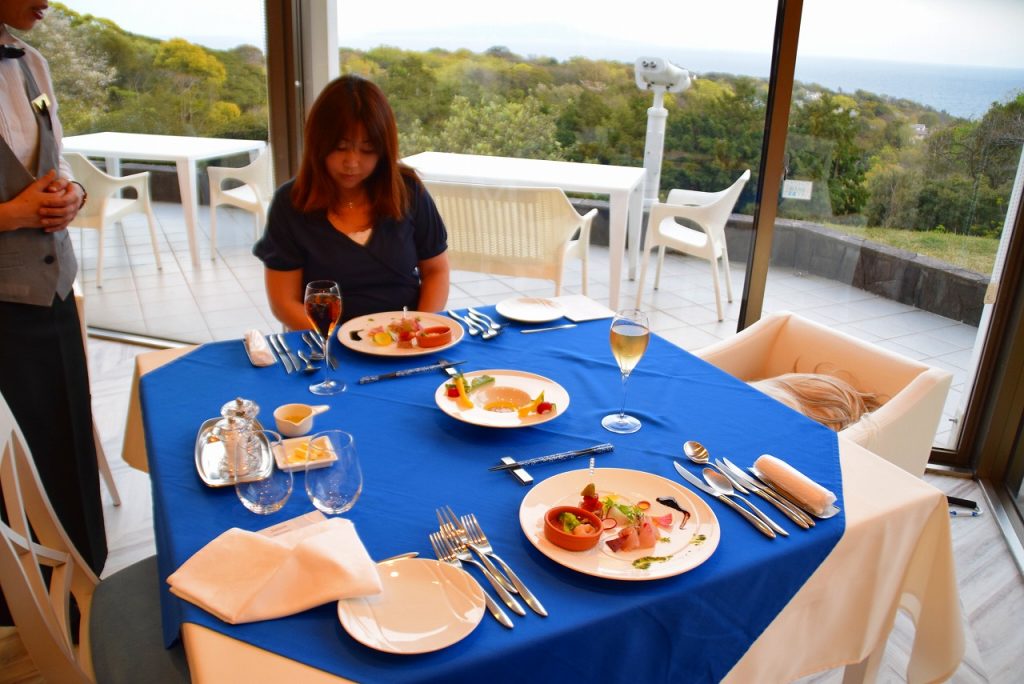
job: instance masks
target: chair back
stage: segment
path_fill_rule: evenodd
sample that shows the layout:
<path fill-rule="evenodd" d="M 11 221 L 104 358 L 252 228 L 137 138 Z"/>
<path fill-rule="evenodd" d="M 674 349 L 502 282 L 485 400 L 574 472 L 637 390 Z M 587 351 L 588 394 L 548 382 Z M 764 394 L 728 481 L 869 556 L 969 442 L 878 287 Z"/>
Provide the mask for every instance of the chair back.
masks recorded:
<path fill-rule="evenodd" d="M 70 166 L 74 177 L 85 189 L 90 198 L 78 213 L 75 224 L 80 223 L 85 219 L 95 217 L 100 219 L 103 215 L 107 197 L 119 190 L 122 186 L 116 177 L 110 176 L 99 169 L 87 158 L 81 154 L 68 152 L 62 155 Z"/>
<path fill-rule="evenodd" d="M 561 189 L 550 187 L 514 187 L 433 181 L 424 181 L 448 230 L 448 252 L 451 266 L 456 269 L 514 276 L 540 278 L 554 281 L 560 290 L 565 255 L 572 243 L 574 234 L 584 228 L 584 218 L 578 214 Z M 586 222 L 589 242 L 589 218 Z"/>
<path fill-rule="evenodd" d="M 698 223 L 711 235 L 712 239 L 720 244 L 725 242 L 724 229 L 744 187 L 751 174 L 749 168 L 729 187 L 717 192 L 707 192 L 679 189 L 673 189 L 669 193 L 665 204 L 684 206 L 688 209 L 682 216 Z"/>
<path fill-rule="evenodd" d="M 837 372 L 860 391 L 877 393 L 885 403 L 839 433 L 918 477 L 924 473 L 952 379 L 952 374 L 788 312 L 777 312 L 768 315 L 732 337 L 699 350 L 694 354 L 743 381 L 759 380 L 793 372 Z"/>
<path fill-rule="evenodd" d="M 92 594 L 99 581 L 75 549 L 58 520 L 42 486 L 25 438 L 5 399 L 0 394 L 0 485 L 8 521 L 0 521 L 0 584 L 22 641 L 36 668 L 47 682 L 92 682 L 93 676 L 88 627 Z M 77 646 L 71 632 L 70 609 L 73 599 L 81 615 Z M 48 568 L 49 579 L 45 579 L 43 568 Z"/>
<path fill-rule="evenodd" d="M 207 171 L 210 179 L 211 189 L 211 194 L 219 196 L 229 190 L 222 187 L 223 181 L 234 180 L 243 183 L 253 194 L 256 201 L 266 206 L 272 198 L 273 189 L 270 147 L 266 146 L 255 159 L 245 166 L 241 167 L 208 167 Z"/>

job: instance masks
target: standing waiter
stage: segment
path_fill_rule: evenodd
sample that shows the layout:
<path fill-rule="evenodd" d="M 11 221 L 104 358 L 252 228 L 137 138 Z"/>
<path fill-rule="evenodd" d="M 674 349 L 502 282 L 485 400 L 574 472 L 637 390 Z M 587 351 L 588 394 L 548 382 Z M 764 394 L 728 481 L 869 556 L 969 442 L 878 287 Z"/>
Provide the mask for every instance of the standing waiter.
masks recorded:
<path fill-rule="evenodd" d="M 60 157 L 62 129 L 56 115 L 56 103 L 46 60 L 35 50 L 10 34 L 8 27 L 22 31 L 32 29 L 48 7 L 46 0 L 0 0 L 0 390 L 23 432 L 53 508 L 78 551 L 98 575 L 108 555 L 99 487 L 87 366 L 72 284 L 78 269 L 67 227 L 87 199 L 83 188 L 71 179 L 70 170 Z"/>

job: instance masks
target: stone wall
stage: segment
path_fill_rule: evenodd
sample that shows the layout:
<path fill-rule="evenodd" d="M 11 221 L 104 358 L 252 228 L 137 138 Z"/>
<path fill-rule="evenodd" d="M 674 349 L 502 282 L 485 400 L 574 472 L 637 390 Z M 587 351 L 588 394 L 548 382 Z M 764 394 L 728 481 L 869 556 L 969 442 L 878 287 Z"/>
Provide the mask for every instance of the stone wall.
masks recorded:
<path fill-rule="evenodd" d="M 890 247 L 852 236 L 806 221 L 777 219 L 770 265 L 790 268 L 837 281 L 904 304 L 974 326 L 979 324 L 989 277 L 956 267 L 926 256 Z M 726 234 L 731 259 L 735 263 L 747 262 L 752 240 L 752 217 L 734 214 L 727 227 Z M 574 202 L 581 214 L 593 207 L 600 208 L 592 230 L 592 243 L 608 245 L 607 202 L 587 200 Z"/>

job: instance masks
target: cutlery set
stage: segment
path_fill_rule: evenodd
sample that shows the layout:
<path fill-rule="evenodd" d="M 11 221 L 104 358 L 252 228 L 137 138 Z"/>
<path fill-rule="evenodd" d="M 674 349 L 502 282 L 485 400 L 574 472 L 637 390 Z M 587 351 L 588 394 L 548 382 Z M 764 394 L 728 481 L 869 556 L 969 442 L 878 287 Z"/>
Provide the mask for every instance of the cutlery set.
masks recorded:
<path fill-rule="evenodd" d="M 527 613 L 519 601 L 517 596 L 539 615 L 547 617 L 547 610 L 512 569 L 494 550 L 479 524 L 474 514 L 457 516 L 449 505 L 436 509 L 439 531 L 429 533 L 429 540 L 435 554 L 440 561 L 462 568 L 464 563 L 478 568 L 506 607 L 517 615 L 523 616 Z M 484 594 L 487 609 L 498 622 L 509 629 L 513 628 L 514 624 L 498 603 L 485 590 Z"/>
<path fill-rule="evenodd" d="M 780 535 L 789 536 L 787 531 L 748 499 L 743 494 L 755 494 L 770 503 L 800 528 L 807 529 L 815 525 L 813 514 L 776 487 L 760 478 L 752 468 L 749 474 L 727 459 L 708 460 L 707 453 L 699 443 L 689 441 L 686 445 L 696 445 L 697 449 L 684 449 L 692 461 L 701 465 L 706 464 L 701 473 L 703 481 L 677 461 L 672 462 L 680 476 L 690 484 L 732 508 L 766 536 L 773 539 Z M 703 450 L 703 454 L 691 454 Z"/>
<path fill-rule="evenodd" d="M 313 365 L 312 361 L 324 361 L 324 338 L 316 331 L 310 330 L 302 333 L 301 338 L 309 348 L 309 353 L 299 350 L 295 353 L 291 350 L 283 333 L 270 333 L 265 336 L 273 353 L 280 361 L 287 374 L 297 371 L 311 373 L 319 370 L 319 366 Z M 337 359 L 332 356 L 330 360 L 331 369 L 337 369 Z"/>
<path fill-rule="evenodd" d="M 483 340 L 488 340 L 496 336 L 502 332 L 506 326 L 496 322 L 489 316 L 471 307 L 462 316 L 453 310 L 447 310 L 447 314 L 454 319 L 464 324 L 471 336 L 475 336 L 479 335 Z"/>

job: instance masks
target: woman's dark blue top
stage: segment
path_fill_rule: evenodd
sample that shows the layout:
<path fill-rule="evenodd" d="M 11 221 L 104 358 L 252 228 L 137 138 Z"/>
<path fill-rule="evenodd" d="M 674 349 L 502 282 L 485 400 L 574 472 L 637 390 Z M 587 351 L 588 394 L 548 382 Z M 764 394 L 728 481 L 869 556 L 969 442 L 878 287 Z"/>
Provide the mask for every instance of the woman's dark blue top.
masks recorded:
<path fill-rule="evenodd" d="M 368 314 L 417 308 L 420 289 L 418 263 L 443 253 L 447 247 L 446 229 L 433 201 L 421 183 L 406 179 L 412 201 L 406 216 L 400 220 L 385 218 L 377 221 L 366 245 L 361 245 L 334 228 L 328 219 L 326 209 L 303 213 L 294 208 L 291 200 L 292 180 L 277 189 L 270 207 L 266 229 L 252 251 L 269 269 L 285 271 L 303 269 L 303 283 L 321 279 L 338 281 L 343 297 L 342 321 Z"/>

